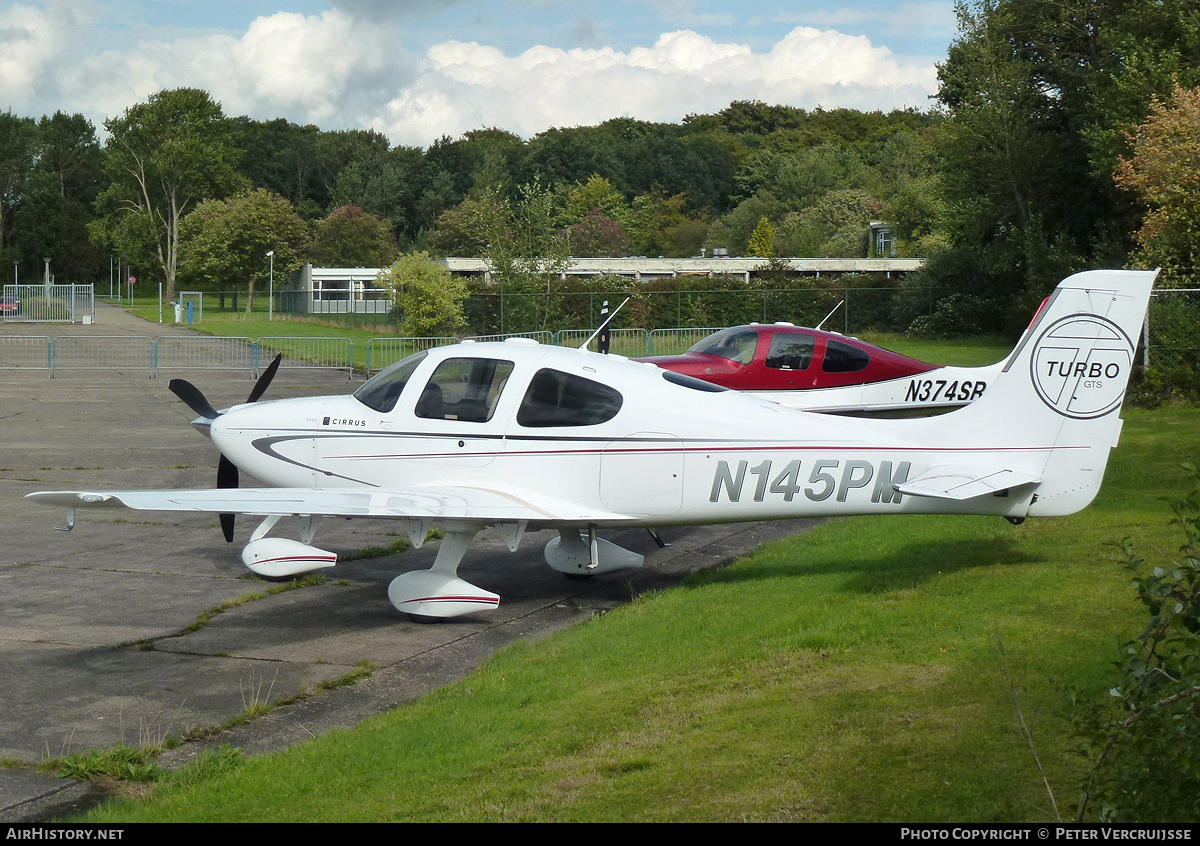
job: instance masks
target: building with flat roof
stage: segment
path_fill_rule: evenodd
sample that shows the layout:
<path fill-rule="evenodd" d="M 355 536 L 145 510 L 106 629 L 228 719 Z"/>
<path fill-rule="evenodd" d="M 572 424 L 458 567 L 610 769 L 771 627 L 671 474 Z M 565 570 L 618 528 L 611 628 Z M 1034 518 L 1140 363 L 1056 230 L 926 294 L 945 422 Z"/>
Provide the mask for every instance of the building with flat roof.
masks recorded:
<path fill-rule="evenodd" d="M 376 286 L 376 277 L 386 268 L 321 268 L 306 264 L 292 275 L 277 293 L 280 310 L 296 313 L 387 313 L 392 307 L 385 291 Z M 575 258 L 561 274 L 562 278 L 608 276 L 625 277 L 636 283 L 680 277 L 735 277 L 747 282 L 768 268 L 765 258 L 731 258 L 718 256 L 683 258 Z M 924 266 L 924 258 L 798 258 L 776 259 L 771 270 L 791 271 L 798 277 L 838 277 L 849 274 L 882 273 L 891 278 L 912 272 Z M 451 257 L 437 260 L 454 275 L 480 278 L 490 282 L 490 265 L 486 259 Z"/>

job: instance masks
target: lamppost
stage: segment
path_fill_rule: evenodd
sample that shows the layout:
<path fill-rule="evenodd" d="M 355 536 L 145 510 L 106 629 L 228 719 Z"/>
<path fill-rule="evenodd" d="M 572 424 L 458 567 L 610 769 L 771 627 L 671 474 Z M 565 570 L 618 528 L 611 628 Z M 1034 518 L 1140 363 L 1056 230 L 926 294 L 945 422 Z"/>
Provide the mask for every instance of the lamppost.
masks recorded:
<path fill-rule="evenodd" d="M 274 253 L 272 249 L 265 254 L 270 260 L 269 269 L 269 321 L 273 321 L 273 257 Z"/>
<path fill-rule="evenodd" d="M 45 268 L 44 273 L 44 284 L 47 290 L 47 297 L 49 296 L 50 276 L 50 257 L 44 257 L 44 264 Z"/>

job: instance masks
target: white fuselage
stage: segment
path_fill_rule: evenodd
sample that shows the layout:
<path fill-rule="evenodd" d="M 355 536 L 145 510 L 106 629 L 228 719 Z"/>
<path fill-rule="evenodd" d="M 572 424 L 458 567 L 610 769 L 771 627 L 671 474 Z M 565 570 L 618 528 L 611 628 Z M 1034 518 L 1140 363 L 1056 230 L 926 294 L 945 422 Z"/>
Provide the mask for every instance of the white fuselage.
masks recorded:
<path fill-rule="evenodd" d="M 212 437 L 222 452 L 244 470 L 271 486 L 374 490 L 414 489 L 447 485 L 549 497 L 592 510 L 628 515 L 627 525 L 689 524 L 867 513 L 950 512 L 1025 516 L 1031 501 L 1029 493 L 952 502 L 898 494 L 892 487 L 941 464 L 964 463 L 1017 467 L 1038 475 L 1053 445 L 1038 440 L 989 446 L 969 427 L 939 426 L 933 436 L 925 421 L 855 419 L 808 414 L 731 391 L 714 393 L 673 383 L 656 367 L 574 350 L 514 344 L 478 344 L 455 348 L 456 354 L 505 360 L 514 365 L 488 422 L 421 418 L 415 412 L 418 395 L 437 363 L 452 354 L 438 351 L 418 367 L 393 409 L 383 414 L 348 396 L 288 400 L 235 407 L 212 423 Z M 546 367 L 591 378 L 619 391 L 627 400 L 613 419 L 594 425 L 522 427 L 516 412 L 537 369 Z"/>

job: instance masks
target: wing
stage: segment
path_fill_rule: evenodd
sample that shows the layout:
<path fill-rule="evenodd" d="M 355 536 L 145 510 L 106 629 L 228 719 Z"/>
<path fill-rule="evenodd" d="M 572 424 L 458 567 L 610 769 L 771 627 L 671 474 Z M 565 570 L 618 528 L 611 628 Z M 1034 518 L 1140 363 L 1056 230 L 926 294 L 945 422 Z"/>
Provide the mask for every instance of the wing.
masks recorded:
<path fill-rule="evenodd" d="M 1042 479 L 1003 468 L 989 468 L 976 466 L 940 465 L 931 468 L 916 478 L 894 486 L 901 494 L 955 500 L 964 500 L 995 493 L 1022 485 L 1039 483 Z"/>
<path fill-rule="evenodd" d="M 401 490 L 330 490 L 271 488 L 176 490 L 84 491 L 35 492 L 25 498 L 41 504 L 67 508 L 124 507 L 140 510 L 182 511 L 243 514 L 406 518 L 424 520 L 458 520 L 485 523 L 524 521 L 546 525 L 610 524 L 632 520 L 632 516 L 586 508 L 542 493 L 459 486 L 444 486 Z"/>

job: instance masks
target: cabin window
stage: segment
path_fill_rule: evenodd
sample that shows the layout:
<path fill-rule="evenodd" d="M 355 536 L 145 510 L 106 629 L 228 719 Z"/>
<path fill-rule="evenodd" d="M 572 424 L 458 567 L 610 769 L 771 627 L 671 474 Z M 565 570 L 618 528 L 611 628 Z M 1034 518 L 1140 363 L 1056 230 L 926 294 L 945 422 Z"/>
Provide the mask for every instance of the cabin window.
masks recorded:
<path fill-rule="evenodd" d="M 618 391 L 602 383 L 564 372 L 546 368 L 538 371 L 531 381 L 517 413 L 517 423 L 524 427 L 583 426 L 600 424 L 612 419 L 622 407 L 623 397 Z"/>
<path fill-rule="evenodd" d="M 702 340 L 689 349 L 689 353 L 707 354 L 723 358 L 744 365 L 753 361 L 759 333 L 751 329 L 733 328 L 716 333 Z"/>
<path fill-rule="evenodd" d="M 804 370 L 808 368 L 812 360 L 815 343 L 815 338 L 809 335 L 778 332 L 771 338 L 770 347 L 765 362 L 766 366 L 770 368 L 789 370 Z"/>
<path fill-rule="evenodd" d="M 514 366 L 512 361 L 483 358 L 449 358 L 438 365 L 421 394 L 414 409 L 416 416 L 425 419 L 439 419 L 472 422 L 488 422 L 492 417 L 501 394 Z"/>
<path fill-rule="evenodd" d="M 428 354 L 427 350 L 408 357 L 386 368 L 363 384 L 352 396 L 368 407 L 380 413 L 387 413 L 393 410 L 399 397 L 415 370 Z"/>
<path fill-rule="evenodd" d="M 857 372 L 866 369 L 870 361 L 869 353 L 837 340 L 829 340 L 827 344 L 822 368 L 824 372 L 835 373 Z"/>

